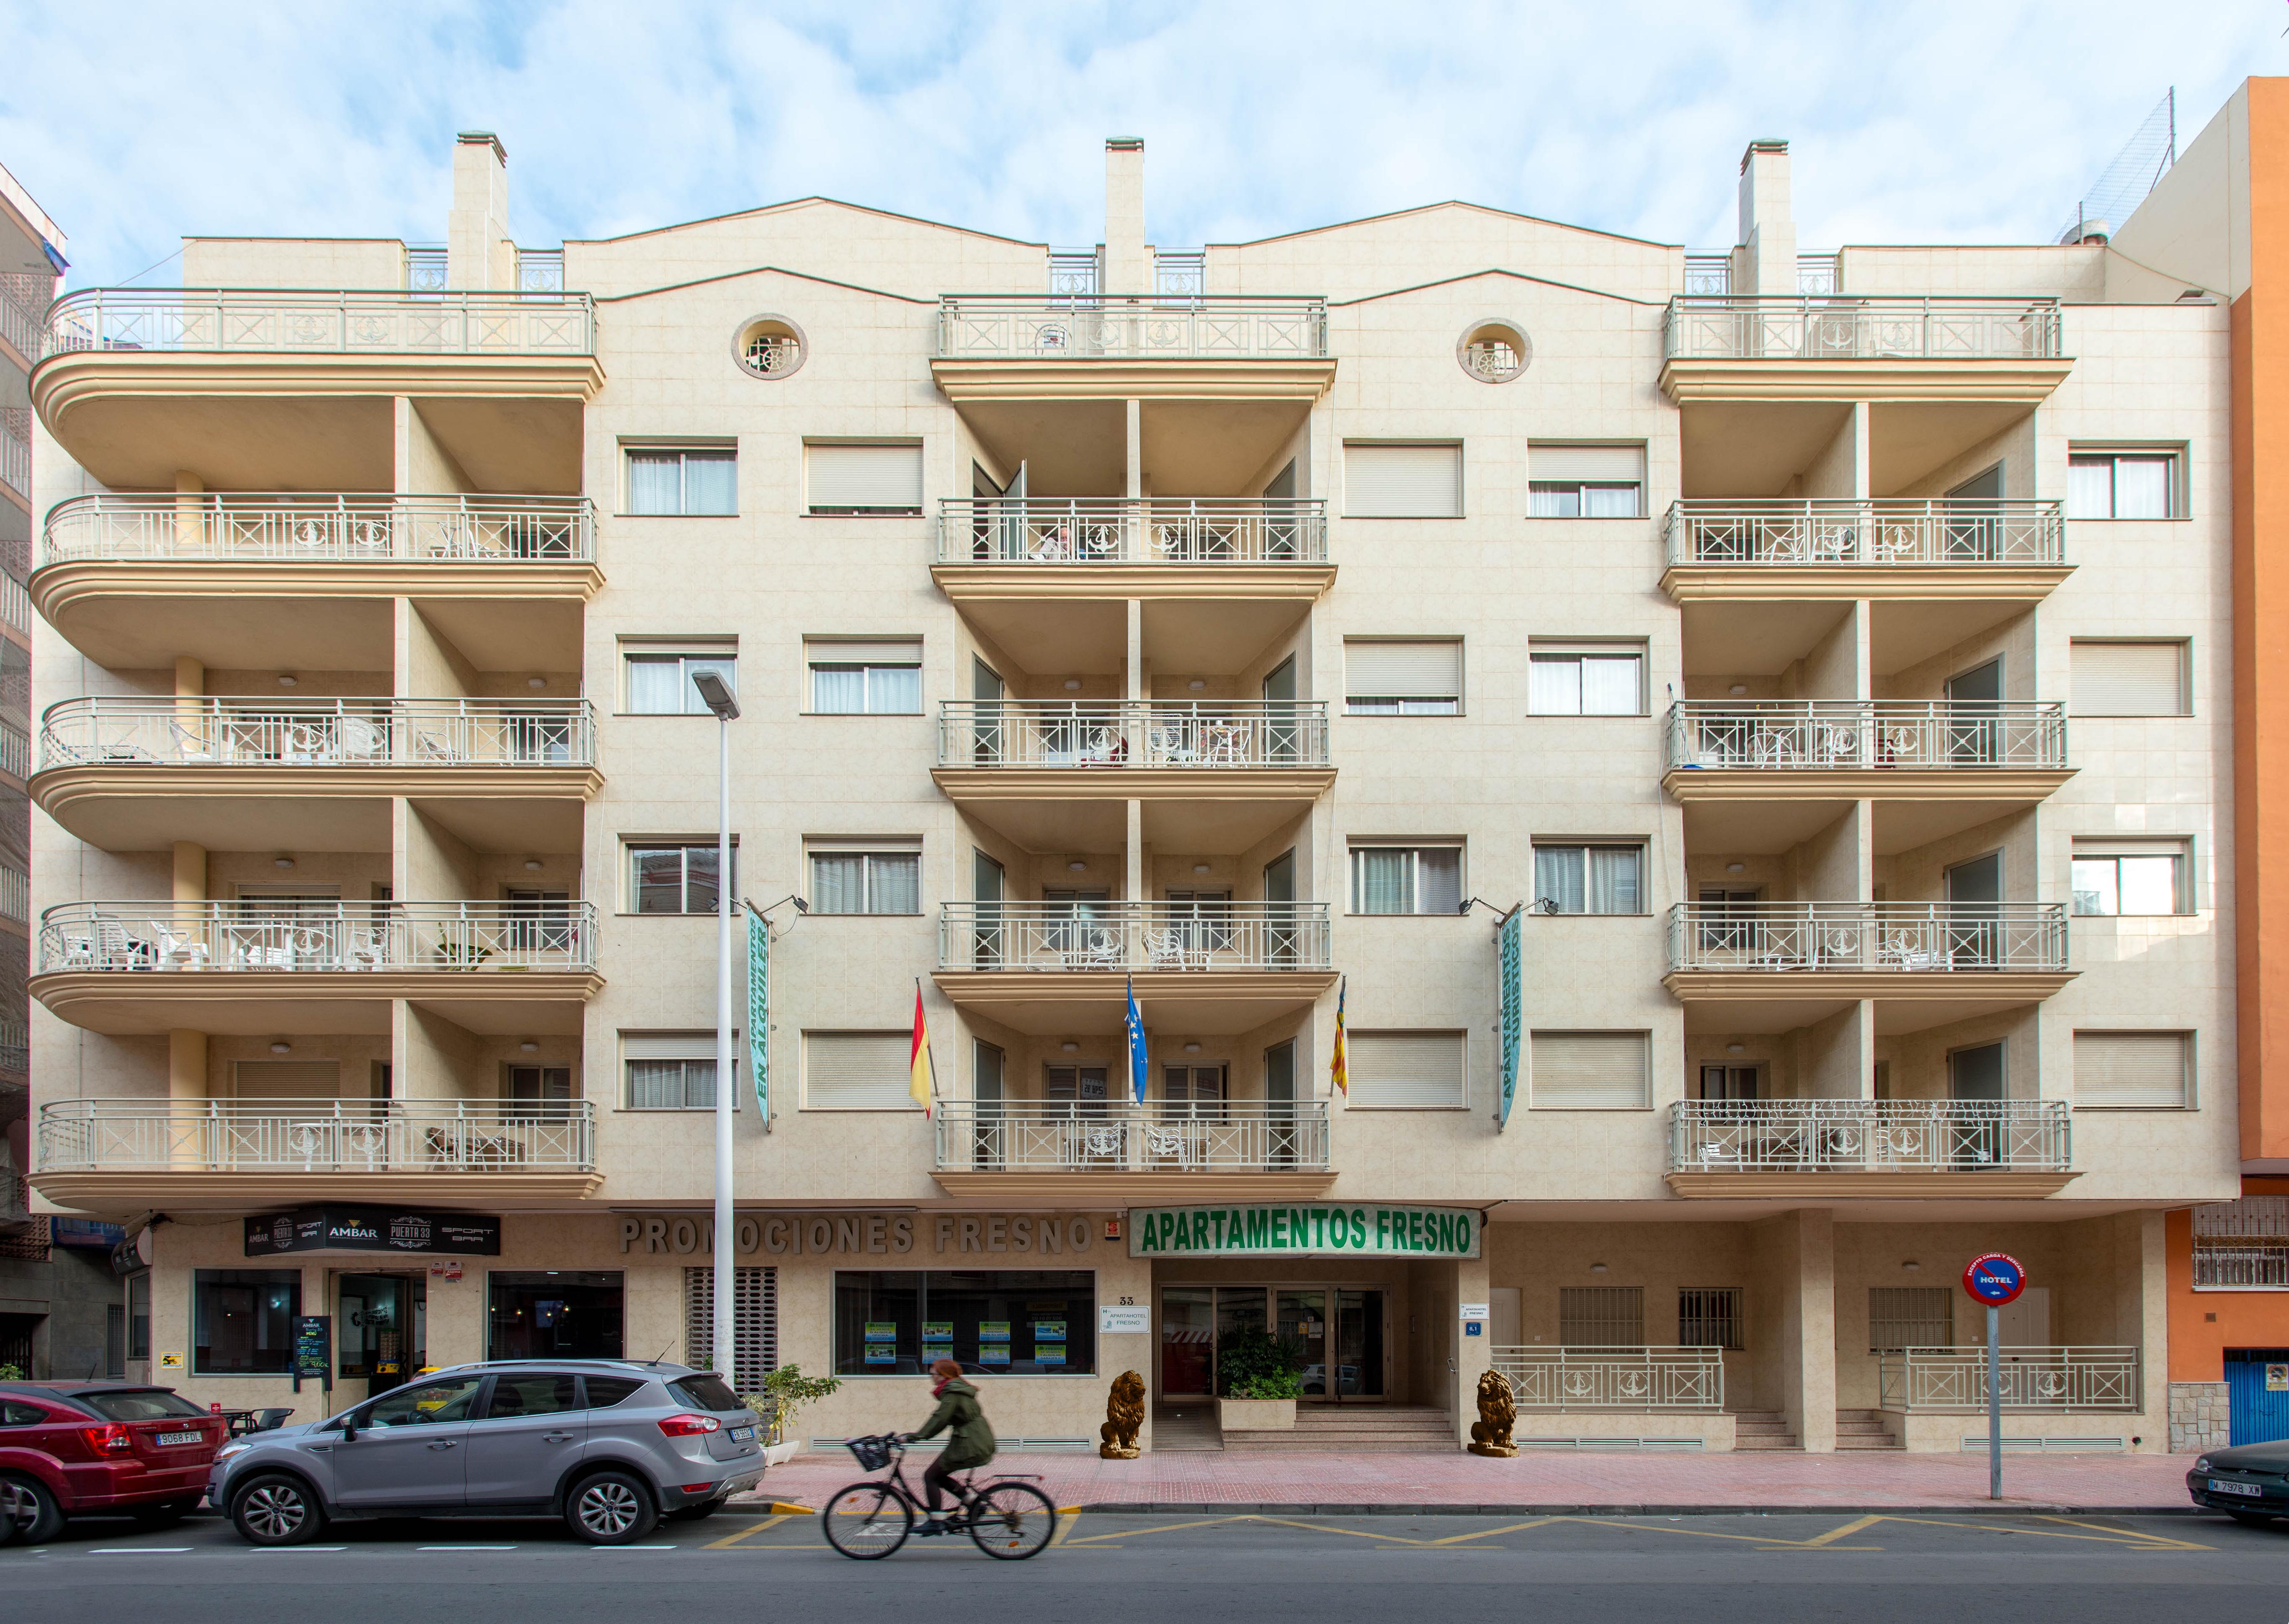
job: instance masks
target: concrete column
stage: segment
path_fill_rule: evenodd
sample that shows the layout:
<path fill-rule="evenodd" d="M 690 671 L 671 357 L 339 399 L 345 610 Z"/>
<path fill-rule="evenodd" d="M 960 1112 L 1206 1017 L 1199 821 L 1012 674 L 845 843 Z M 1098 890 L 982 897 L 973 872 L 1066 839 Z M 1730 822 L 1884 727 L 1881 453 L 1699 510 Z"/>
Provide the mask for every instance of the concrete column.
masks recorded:
<path fill-rule="evenodd" d="M 177 544 L 179 550 L 188 552 L 203 549 L 204 541 L 203 505 L 198 499 L 204 489 L 201 477 L 188 471 L 178 470 L 175 475 Z"/>
<path fill-rule="evenodd" d="M 1836 1417 L 1833 1214 L 1829 1209 L 1798 1209 L 1770 1221 L 1771 1241 L 1775 1254 L 1771 1274 L 1780 1295 L 1782 1409 L 1790 1427 L 1806 1453 L 1830 1453 L 1835 1449 Z"/>
<path fill-rule="evenodd" d="M 208 1097 L 208 1036 L 202 1031 L 179 1029 L 169 1031 L 169 1097 L 171 1103 L 178 1105 L 203 1103 Z"/>
<path fill-rule="evenodd" d="M 1492 1321 L 1476 1322 L 1477 1335 L 1469 1334 L 1474 1323 L 1462 1319 L 1462 1305 L 1490 1305 L 1490 1270 L 1482 1232 L 1480 1255 L 1456 1262 L 1456 1349 L 1450 1403 L 1458 1444 L 1466 1445 L 1471 1441 L 1471 1428 L 1478 1418 L 1476 1397 L 1479 1379 L 1491 1367 Z"/>
<path fill-rule="evenodd" d="M 1144 494 L 1141 467 L 1141 401 L 1132 399 L 1126 402 L 1126 469 L 1124 494 L 1130 500 L 1139 499 Z"/>
<path fill-rule="evenodd" d="M 1105 293 L 1139 295 L 1149 292 L 1149 262 L 1145 242 L 1144 206 L 1144 141 L 1139 138 L 1113 138 L 1106 142 L 1106 192 L 1104 277 Z"/>
<path fill-rule="evenodd" d="M 1132 798 L 1126 802 L 1125 883 L 1123 896 L 1128 901 L 1146 901 L 1145 871 L 1145 856 L 1142 831 L 1142 801 Z"/>
<path fill-rule="evenodd" d="M 496 135 L 484 131 L 463 131 L 457 139 L 452 164 L 453 195 L 448 230 L 448 287 L 458 290 L 509 289 L 514 286 L 515 254 L 508 227 L 505 149 Z"/>
<path fill-rule="evenodd" d="M 187 752 L 214 750 L 216 741 L 208 736 L 203 696 L 204 666 L 199 660 L 179 655 L 174 661 L 174 681 L 176 723 L 182 730 L 182 747 Z"/>
<path fill-rule="evenodd" d="M 172 844 L 172 900 L 179 902 L 203 902 L 208 900 L 208 853 L 203 847 L 193 842 L 177 841 Z"/>
<path fill-rule="evenodd" d="M 1736 255 L 1736 266 L 1743 274 L 1735 291 L 1743 294 L 1794 297 L 1797 293 L 1797 235 L 1791 211 L 1789 152 L 1785 140 L 1762 139 L 1751 142 L 1741 162 L 1738 202 L 1741 254 Z"/>

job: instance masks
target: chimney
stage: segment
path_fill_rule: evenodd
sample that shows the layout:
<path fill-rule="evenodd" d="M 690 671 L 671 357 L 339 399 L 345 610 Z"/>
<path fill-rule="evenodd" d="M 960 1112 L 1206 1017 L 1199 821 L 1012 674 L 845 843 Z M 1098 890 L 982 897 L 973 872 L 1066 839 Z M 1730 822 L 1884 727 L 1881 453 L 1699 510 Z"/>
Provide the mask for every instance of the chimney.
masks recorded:
<path fill-rule="evenodd" d="M 1105 291 L 1108 293 L 1142 295 L 1151 291 L 1144 220 L 1144 140 L 1140 138 L 1112 138 L 1106 141 L 1106 195 L 1105 236 Z"/>
<path fill-rule="evenodd" d="M 447 236 L 449 288 L 471 290 L 511 290 L 516 283 L 515 251 L 508 224 L 505 150 L 498 137 L 490 131 L 464 131 L 458 134 L 453 160 L 453 195 Z"/>
<path fill-rule="evenodd" d="M 1739 189 L 1739 242 L 1733 287 L 1737 293 L 1793 297 L 1798 293 L 1797 235 L 1791 211 L 1789 151 L 1785 140 L 1761 139 L 1751 141 L 1741 162 Z"/>

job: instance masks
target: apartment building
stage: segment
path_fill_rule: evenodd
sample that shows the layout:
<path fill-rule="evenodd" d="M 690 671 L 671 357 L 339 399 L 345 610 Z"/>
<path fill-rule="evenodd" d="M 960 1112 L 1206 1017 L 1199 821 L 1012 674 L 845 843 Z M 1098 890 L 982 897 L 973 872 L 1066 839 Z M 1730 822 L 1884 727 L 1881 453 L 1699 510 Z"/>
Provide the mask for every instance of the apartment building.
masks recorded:
<path fill-rule="evenodd" d="M 816 1437 L 898 1425 L 943 1353 L 985 1371 L 1005 1440 L 1093 1442 L 1112 1377 L 1146 1378 L 1149 1446 L 1216 1446 L 1202 1414 L 1221 1351 L 1263 1330 L 1302 1344 L 1304 1435 L 1465 1437 L 1482 1372 L 1511 1378 L 1522 1440 L 1559 1446 L 1956 1450 L 1983 1425 L 1983 1333 L 1957 1281 L 1982 1252 L 2016 1254 L 2036 1284 L 2006 1315 L 2006 1428 L 2027 1447 L 2169 1448 L 2166 1210 L 2237 1194 L 2229 307 L 2105 243 L 1798 252 L 1784 143 L 1752 143 L 1740 163 L 1740 243 L 1719 257 L 1456 203 L 1205 249 L 1152 242 L 1139 140 L 1107 143 L 1105 242 L 1070 251 L 816 198 L 556 251 L 515 245 L 500 140 L 461 136 L 446 242 L 189 239 L 181 290 L 81 290 L 53 306 L 36 373 L 37 513 L 36 1187 L 45 1205 L 124 1222 L 151 1260 L 151 1373 L 231 1408 L 336 1406 L 443 1362 L 534 1352 L 699 1356 L 712 1314 L 709 1118 L 718 1086 L 737 1099 L 738 1385 L 778 1361 L 845 1378 L 799 1425 Z M 750 918 L 737 1077 L 714 1076 L 714 909 L 726 884 Z M 730 683 L 735 873 L 715 864 L 716 731 L 693 677 Z M 908 1090 L 918 991 L 938 1083 L 927 1113 Z M 1147 1040 L 1140 1074 L 1123 1039 L 1132 992 Z"/>

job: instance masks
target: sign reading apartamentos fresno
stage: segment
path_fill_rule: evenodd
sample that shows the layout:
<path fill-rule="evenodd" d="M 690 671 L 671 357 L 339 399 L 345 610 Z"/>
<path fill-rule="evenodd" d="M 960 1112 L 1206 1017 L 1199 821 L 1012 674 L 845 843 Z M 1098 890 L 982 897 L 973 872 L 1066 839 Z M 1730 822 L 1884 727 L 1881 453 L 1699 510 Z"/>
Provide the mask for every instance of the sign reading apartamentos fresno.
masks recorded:
<path fill-rule="evenodd" d="M 1475 1258 L 1480 1250 L 1479 1214 L 1469 1209 L 1367 1205 L 1281 1204 L 1130 1210 L 1129 1226 L 1129 1254 L 1139 1257 L 1199 1255 L 1232 1257 L 1303 1254 Z"/>

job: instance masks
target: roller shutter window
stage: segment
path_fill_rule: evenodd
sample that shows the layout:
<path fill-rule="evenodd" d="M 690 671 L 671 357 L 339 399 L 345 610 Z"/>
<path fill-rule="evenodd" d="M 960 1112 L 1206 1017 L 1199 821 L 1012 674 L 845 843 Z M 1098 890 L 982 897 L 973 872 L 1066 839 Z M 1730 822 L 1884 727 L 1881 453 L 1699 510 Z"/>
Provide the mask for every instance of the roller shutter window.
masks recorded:
<path fill-rule="evenodd" d="M 1459 1031 L 1357 1031 L 1348 1036 L 1349 1105 L 1391 1109 L 1458 1109 L 1466 1106 L 1466 1034 Z"/>
<path fill-rule="evenodd" d="M 2077 1031 L 2074 1036 L 2074 1082 L 2076 1108 L 2182 1109 L 2191 1104 L 2190 1033 L 2181 1032 Z"/>
<path fill-rule="evenodd" d="M 2181 641 L 2109 641 L 2078 639 L 2071 643 L 2072 705 L 2074 715 L 2088 717 L 2176 716 L 2189 714 L 2187 689 L 2188 644 Z"/>
<path fill-rule="evenodd" d="M 623 1032 L 620 1038 L 629 1110 L 712 1110 L 714 1103 L 716 1035 L 711 1031 Z M 736 1072 L 739 1038 L 734 1034 L 734 1068 Z"/>
<path fill-rule="evenodd" d="M 916 442 L 877 444 L 806 444 L 808 510 L 813 513 L 885 514 L 920 514 L 922 502 L 921 446 Z"/>
<path fill-rule="evenodd" d="M 807 641 L 805 653 L 810 677 L 811 712 L 827 714 L 918 714 L 922 709 L 920 674 L 921 647 L 920 641 Z"/>
<path fill-rule="evenodd" d="M 1645 450 L 1641 444 L 1584 445 L 1535 443 L 1529 447 L 1530 513 L 1536 518 L 1637 518 L 1644 515 Z"/>
<path fill-rule="evenodd" d="M 1462 445 L 1457 442 L 1432 444 L 1384 444 L 1344 442 L 1345 515 L 1357 518 L 1458 518 L 1462 516 Z"/>
<path fill-rule="evenodd" d="M 1395 641 L 1352 639 L 1345 642 L 1345 688 L 1347 713 L 1361 715 L 1448 715 L 1459 713 L 1463 677 L 1463 643 L 1458 640 Z"/>
<path fill-rule="evenodd" d="M 1530 1044 L 1532 1106 L 1535 1109 L 1595 1110 L 1646 1110 L 1651 1106 L 1647 1036 L 1645 1032 L 1535 1031 Z"/>
<path fill-rule="evenodd" d="M 235 1096 L 241 1100 L 290 1099 L 332 1099 L 339 1096 L 341 1086 L 340 1063 L 337 1061 L 300 1061 L 243 1060 L 232 1063 L 232 1076 Z"/>
<path fill-rule="evenodd" d="M 805 1108 L 818 1110 L 920 1110 L 911 1093 L 911 1034 L 904 1031 L 808 1031 L 803 1034 Z"/>

